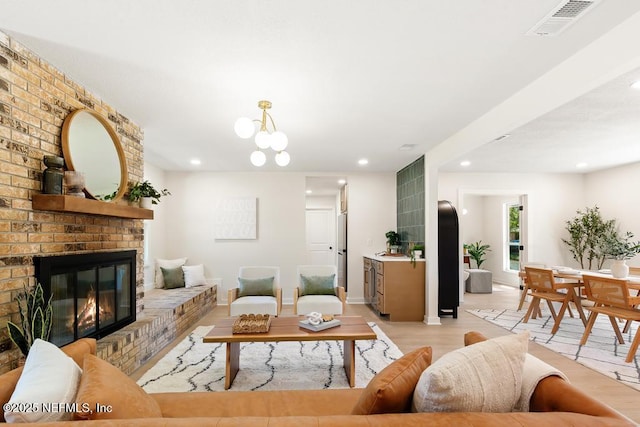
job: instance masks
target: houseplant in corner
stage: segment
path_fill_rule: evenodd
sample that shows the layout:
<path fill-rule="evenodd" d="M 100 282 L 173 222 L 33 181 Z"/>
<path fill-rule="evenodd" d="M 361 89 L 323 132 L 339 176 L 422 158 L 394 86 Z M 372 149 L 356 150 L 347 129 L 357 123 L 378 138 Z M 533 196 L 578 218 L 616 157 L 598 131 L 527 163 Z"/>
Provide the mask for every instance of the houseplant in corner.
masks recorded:
<path fill-rule="evenodd" d="M 630 231 L 621 236 L 615 229 L 610 232 L 601 237 L 600 244 L 604 253 L 606 258 L 614 260 L 611 269 L 611 273 L 614 278 L 626 278 L 629 274 L 629 268 L 624 261 L 631 258 L 640 253 L 640 241 L 634 242 L 630 240 L 635 236 Z"/>
<path fill-rule="evenodd" d="M 140 202 L 140 206 L 149 210 L 154 205 L 159 203 L 159 199 L 163 196 L 167 196 L 172 194 L 166 189 L 156 190 L 148 180 L 141 182 L 130 183 L 128 194 L 129 200 L 133 203 Z"/>
<path fill-rule="evenodd" d="M 10 321 L 7 324 L 9 336 L 12 341 L 21 351 L 26 358 L 31 346 L 36 339 L 48 340 L 51 332 L 52 322 L 52 305 L 51 300 L 52 296 L 45 301 L 43 288 L 39 282 L 36 286 L 30 289 L 25 288 L 15 299 L 18 304 L 21 325 L 17 325 Z"/>
<path fill-rule="evenodd" d="M 491 251 L 490 245 L 486 244 L 483 245 L 481 239 L 480 241 L 473 243 L 467 245 L 468 252 L 470 257 L 476 262 L 478 270 L 481 266 L 485 260 L 485 256 L 487 252 Z"/>

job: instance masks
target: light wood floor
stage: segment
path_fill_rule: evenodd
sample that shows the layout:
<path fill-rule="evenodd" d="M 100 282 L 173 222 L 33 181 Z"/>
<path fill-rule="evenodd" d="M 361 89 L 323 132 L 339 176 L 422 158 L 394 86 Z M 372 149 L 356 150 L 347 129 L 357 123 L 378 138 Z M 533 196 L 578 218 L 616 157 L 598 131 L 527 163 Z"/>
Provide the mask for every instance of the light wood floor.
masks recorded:
<path fill-rule="evenodd" d="M 501 336 L 507 333 L 504 329 L 491 324 L 465 312 L 466 309 L 479 308 L 517 308 L 519 291 L 513 288 L 504 286 L 494 286 L 494 292 L 490 294 L 465 294 L 465 302 L 459 309 L 458 318 L 442 317 L 442 326 L 427 326 L 421 322 L 390 322 L 376 316 L 366 305 L 348 305 L 345 315 L 362 315 L 369 321 L 376 321 L 380 327 L 398 346 L 405 353 L 422 346 L 428 345 L 432 347 L 434 360 L 447 352 L 463 346 L 463 334 L 469 331 L 476 330 L 489 337 Z M 530 343 L 529 352 L 564 372 L 573 384 L 589 394 L 615 408 L 640 424 L 640 392 L 570 360 L 535 343 Z M 134 380 L 138 379 L 176 344 L 187 335 L 186 333 L 179 337 L 168 347 L 131 375 Z M 227 316 L 227 306 L 218 306 L 200 320 L 195 326 L 216 324 L 216 320 Z M 285 306 L 281 315 L 293 315 L 292 308 Z"/>

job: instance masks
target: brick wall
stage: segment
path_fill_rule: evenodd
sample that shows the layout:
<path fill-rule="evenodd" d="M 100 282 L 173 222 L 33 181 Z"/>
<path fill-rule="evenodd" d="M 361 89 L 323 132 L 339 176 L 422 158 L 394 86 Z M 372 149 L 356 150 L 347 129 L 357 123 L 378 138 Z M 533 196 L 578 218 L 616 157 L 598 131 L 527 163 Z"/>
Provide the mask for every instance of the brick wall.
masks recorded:
<path fill-rule="evenodd" d="M 80 108 L 88 108 L 105 117 L 117 132 L 127 157 L 129 180 L 140 181 L 143 176 L 143 131 L 134 123 L 42 58 L 0 31 L 0 373 L 13 368 L 20 354 L 18 349 L 6 350 L 8 341 L 6 323 L 10 320 L 18 322 L 17 306 L 13 299 L 23 287 L 35 284 L 33 256 L 45 254 L 50 255 L 136 249 L 138 253 L 137 266 L 137 312 L 143 308 L 143 221 L 102 216 L 36 211 L 32 210 L 31 195 L 40 192 L 44 155 L 62 155 L 61 134 L 63 121 L 70 112 Z"/>

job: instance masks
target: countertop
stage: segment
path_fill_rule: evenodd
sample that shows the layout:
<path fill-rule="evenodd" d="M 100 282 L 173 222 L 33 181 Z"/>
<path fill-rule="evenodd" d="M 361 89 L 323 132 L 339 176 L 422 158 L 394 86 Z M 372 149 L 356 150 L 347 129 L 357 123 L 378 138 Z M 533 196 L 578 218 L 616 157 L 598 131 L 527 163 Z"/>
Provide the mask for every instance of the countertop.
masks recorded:
<path fill-rule="evenodd" d="M 366 254 L 365 253 L 364 257 L 375 260 L 383 262 L 410 262 L 411 258 L 407 256 L 382 256 Z M 418 262 L 423 262 L 426 260 L 423 258 L 416 258 L 415 261 Z"/>

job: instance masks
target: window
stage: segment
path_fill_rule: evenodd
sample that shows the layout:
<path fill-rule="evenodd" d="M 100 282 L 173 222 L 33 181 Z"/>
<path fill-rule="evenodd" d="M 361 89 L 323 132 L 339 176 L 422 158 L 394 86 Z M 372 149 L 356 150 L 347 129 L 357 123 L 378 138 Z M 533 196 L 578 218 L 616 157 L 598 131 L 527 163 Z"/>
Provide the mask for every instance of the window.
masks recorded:
<path fill-rule="evenodd" d="M 506 270 L 519 271 L 520 253 L 520 206 L 517 204 L 505 204 L 506 216 L 506 230 L 504 266 Z"/>

